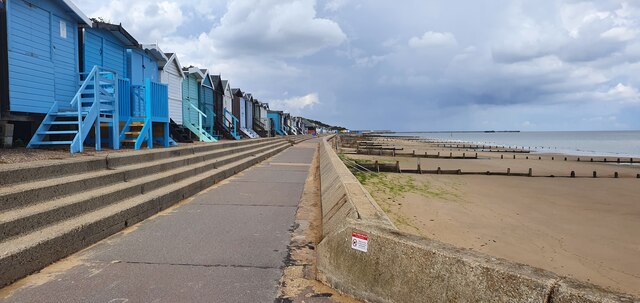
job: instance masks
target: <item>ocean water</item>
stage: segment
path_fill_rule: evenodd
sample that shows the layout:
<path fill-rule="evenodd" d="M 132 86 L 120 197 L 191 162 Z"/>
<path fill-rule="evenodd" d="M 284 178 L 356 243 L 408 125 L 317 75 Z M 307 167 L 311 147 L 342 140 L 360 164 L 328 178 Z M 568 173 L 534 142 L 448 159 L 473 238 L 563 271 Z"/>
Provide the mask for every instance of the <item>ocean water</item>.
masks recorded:
<path fill-rule="evenodd" d="M 587 156 L 636 157 L 640 157 L 640 131 L 582 131 L 578 132 L 559 131 L 555 132 L 499 132 L 493 133 L 471 132 L 454 132 L 450 133 L 438 132 L 397 133 L 393 135 L 406 136 L 415 136 L 430 139 L 457 142 L 470 142 L 479 144 L 530 148 L 533 151 L 541 153 L 558 153 L 570 155 Z"/>

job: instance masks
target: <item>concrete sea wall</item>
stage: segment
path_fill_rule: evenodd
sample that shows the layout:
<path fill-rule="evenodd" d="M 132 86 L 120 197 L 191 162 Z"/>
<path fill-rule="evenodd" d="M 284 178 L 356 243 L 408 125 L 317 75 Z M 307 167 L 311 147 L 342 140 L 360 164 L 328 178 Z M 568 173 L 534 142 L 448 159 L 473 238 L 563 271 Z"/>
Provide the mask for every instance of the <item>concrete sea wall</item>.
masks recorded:
<path fill-rule="evenodd" d="M 407 234 L 397 229 L 371 196 L 342 162 L 332 148 L 331 138 L 325 138 L 320 147 L 321 188 L 323 223 L 323 240 L 318 246 L 318 279 L 340 291 L 371 302 L 563 302 L 640 302 L 640 299 L 608 291 L 592 285 L 559 276 L 551 272 L 493 257 L 436 241 Z M 353 248 L 355 239 L 363 234 L 367 240 L 366 252 Z"/>

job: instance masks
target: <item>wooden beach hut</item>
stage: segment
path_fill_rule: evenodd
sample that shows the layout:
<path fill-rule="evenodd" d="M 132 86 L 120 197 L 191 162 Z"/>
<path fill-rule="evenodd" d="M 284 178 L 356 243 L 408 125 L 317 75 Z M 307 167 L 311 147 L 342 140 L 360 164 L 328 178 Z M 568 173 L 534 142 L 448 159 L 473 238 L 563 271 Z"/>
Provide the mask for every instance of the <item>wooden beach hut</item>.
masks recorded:
<path fill-rule="evenodd" d="M 283 128 L 283 112 L 281 111 L 277 111 L 269 110 L 268 113 L 268 117 L 272 126 L 272 128 L 271 132 L 274 136 L 278 135 L 282 136 L 286 136 L 287 135 Z"/>
<path fill-rule="evenodd" d="M 259 109 L 258 107 L 259 113 L 258 118 L 255 122 L 257 126 L 259 132 L 261 129 L 260 130 L 261 127 L 265 133 L 266 131 L 266 136 L 273 136 L 272 131 L 273 127 L 271 121 L 268 116 L 269 107 L 269 103 L 263 103 L 258 100 L 255 101 L 259 104 Z"/>
<path fill-rule="evenodd" d="M 232 90 L 230 84 L 228 80 L 222 80 L 223 94 L 223 118 L 222 123 L 224 130 L 225 128 L 226 133 L 230 135 L 231 139 L 240 140 L 241 136 L 239 132 L 239 119 L 234 116 L 232 112 L 233 110 L 233 95 Z"/>
<path fill-rule="evenodd" d="M 215 99 L 214 92 L 214 88 L 209 71 L 202 69 L 201 70 L 203 77 L 200 81 L 200 92 L 198 108 L 206 115 L 203 126 L 207 133 L 211 135 L 217 139 L 214 128 L 215 128 L 215 122 L 214 103 Z"/>
<path fill-rule="evenodd" d="M 141 47 L 138 42 L 123 26 L 98 21 L 94 21 L 91 27 L 84 29 L 82 49 L 83 59 L 84 63 L 81 67 L 83 73 L 90 73 L 94 67 L 100 67 L 106 71 L 111 71 L 116 73 L 119 86 L 119 90 L 122 94 L 118 94 L 118 101 L 119 107 L 129 100 L 130 96 L 122 96 L 130 91 L 128 63 L 128 50 Z M 114 136 L 118 145 L 120 138 L 120 119 L 118 116 L 116 126 L 106 121 L 101 122 L 101 134 L 106 135 L 109 141 L 113 141 Z M 107 129 L 103 129 L 106 125 Z"/>
<path fill-rule="evenodd" d="M 192 143 L 192 133 L 187 127 L 183 125 L 183 82 L 185 78 L 182 66 L 176 53 L 165 53 L 166 58 L 168 58 L 167 63 L 160 67 L 160 79 L 162 83 L 167 84 L 168 88 L 169 104 L 170 133 L 172 138 L 178 142 L 187 143 Z"/>
<path fill-rule="evenodd" d="M 0 0 L 0 22 L 4 23 L 0 30 L 0 44 L 6 44 L 0 50 L 1 70 L 2 76 L 0 82 L 0 125 L 15 125 L 16 138 L 30 140 L 29 148 L 56 145 L 69 146 L 72 153 L 82 151 L 85 140 L 101 115 L 101 119 L 114 121 L 113 110 L 115 99 L 113 89 L 114 73 L 80 75 L 80 59 L 81 53 L 79 39 L 82 28 L 89 27 L 93 24 L 71 1 L 61 0 L 42 0 L 34 3 L 20 0 Z M 110 78 L 102 82 L 105 89 L 108 85 L 112 91 L 101 95 L 88 94 L 92 87 L 88 83 L 100 77 Z M 2 136 L 14 136 L 5 131 Z M 108 117 L 106 107 L 111 107 Z"/>
<path fill-rule="evenodd" d="M 248 104 L 246 95 L 241 89 L 237 88 L 238 89 L 232 89 L 233 99 L 233 114 L 239 121 L 239 126 L 240 134 L 245 137 L 250 138 L 257 138 L 260 136 L 251 129 L 249 127 L 248 129 L 249 121 L 247 118 L 252 109 L 250 103 Z"/>
<path fill-rule="evenodd" d="M 183 111 L 182 100 L 182 81 L 185 79 L 179 59 L 175 53 L 166 53 L 165 55 L 168 59 L 166 65 L 160 66 L 161 72 L 161 82 L 168 85 L 169 107 L 169 118 L 177 124 L 182 125 L 183 118 L 182 109 Z"/>
<path fill-rule="evenodd" d="M 182 103 L 183 125 L 193 133 L 200 141 L 207 142 L 213 142 L 218 141 L 211 132 L 206 129 L 205 124 L 211 113 L 208 114 L 201 110 L 200 104 L 204 104 L 206 102 L 200 100 L 202 95 L 201 92 L 202 83 L 206 76 L 201 69 L 191 66 L 182 69 L 185 77 L 182 83 Z"/>
<path fill-rule="evenodd" d="M 124 144 L 129 144 L 136 149 L 140 149 L 144 145 L 151 149 L 156 143 L 167 148 L 171 143 L 169 132 L 169 113 L 168 86 L 160 82 L 160 67 L 167 63 L 168 59 L 157 45 L 145 45 L 127 50 L 127 69 L 128 79 L 121 80 L 119 85 L 120 91 L 119 114 L 122 127 L 120 134 L 120 141 Z"/>

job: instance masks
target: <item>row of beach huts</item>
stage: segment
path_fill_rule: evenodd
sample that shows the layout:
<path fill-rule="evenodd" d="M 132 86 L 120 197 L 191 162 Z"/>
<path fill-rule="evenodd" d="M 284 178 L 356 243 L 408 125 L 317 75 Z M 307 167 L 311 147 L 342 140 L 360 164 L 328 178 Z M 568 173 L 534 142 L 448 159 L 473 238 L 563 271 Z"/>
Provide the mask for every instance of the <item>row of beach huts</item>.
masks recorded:
<path fill-rule="evenodd" d="M 161 146 L 167 147 L 176 143 L 197 141 L 214 142 L 222 138 L 236 140 L 251 138 L 321 133 L 327 130 L 306 119 L 273 109 L 249 92 L 232 86 L 230 81 L 210 69 L 183 64 L 175 53 L 164 53 L 157 44 L 142 44 L 121 25 L 98 19 L 90 19 L 69 0 L 0 0 L 0 135 L 7 145 L 20 138 L 31 148 L 66 145 L 72 153 L 81 152 L 86 145 L 116 149 Z"/>

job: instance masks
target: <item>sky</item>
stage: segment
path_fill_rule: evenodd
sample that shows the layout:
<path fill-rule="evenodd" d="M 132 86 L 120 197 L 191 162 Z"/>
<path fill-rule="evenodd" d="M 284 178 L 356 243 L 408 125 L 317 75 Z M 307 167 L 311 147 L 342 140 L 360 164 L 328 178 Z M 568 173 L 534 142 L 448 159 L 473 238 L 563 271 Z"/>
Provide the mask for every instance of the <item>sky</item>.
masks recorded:
<path fill-rule="evenodd" d="M 113 23 L 120 23 L 143 44 L 157 43 L 165 52 L 176 52 L 182 64 L 199 66 L 230 80 L 230 84 L 252 94 L 275 109 L 354 129 L 379 129 L 403 131 L 490 130 L 546 131 L 551 130 L 640 130 L 640 0 L 414 0 L 392 1 L 370 0 L 120 0 L 73 0 L 89 17 L 101 17 Z"/>

